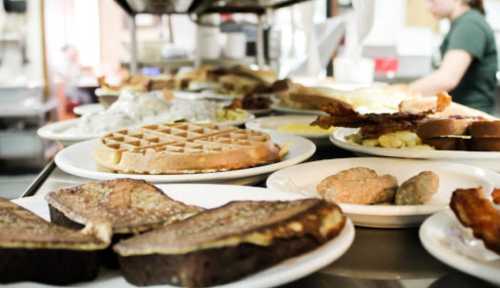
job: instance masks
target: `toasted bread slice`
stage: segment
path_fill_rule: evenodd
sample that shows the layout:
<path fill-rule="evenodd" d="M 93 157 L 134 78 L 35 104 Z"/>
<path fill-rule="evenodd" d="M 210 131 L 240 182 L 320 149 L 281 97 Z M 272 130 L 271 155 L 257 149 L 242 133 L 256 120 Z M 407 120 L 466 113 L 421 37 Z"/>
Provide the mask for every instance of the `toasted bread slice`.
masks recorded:
<path fill-rule="evenodd" d="M 470 142 L 469 146 L 470 150 L 479 151 L 500 151 L 500 137 L 498 138 L 475 138 L 473 137 L 470 141 Z"/>
<path fill-rule="evenodd" d="M 422 139 L 422 143 L 430 146 L 438 150 L 467 150 L 469 145 L 470 139 L 467 139 L 455 137 L 435 137 L 437 138 L 432 138 Z"/>
<path fill-rule="evenodd" d="M 106 248 L 110 245 L 111 231 L 110 223 L 90 224 L 82 231 L 75 231 L 49 223 L 33 213 L 5 199 L 0 198 L 0 283 L 5 283 L 21 281 L 34 281 L 52 284 L 69 284 L 92 279 L 96 277 L 98 272 L 98 261 L 97 252 Z"/>
<path fill-rule="evenodd" d="M 120 234 L 138 233 L 154 229 L 160 226 L 185 219 L 202 211 L 202 208 L 188 205 L 171 199 L 155 186 L 142 180 L 124 179 L 96 182 L 91 182 L 81 185 L 52 192 L 47 195 L 46 199 L 50 206 L 61 213 L 71 221 L 81 224 L 85 224 L 96 220 L 101 221 L 109 221 L 113 228 L 113 233 Z M 53 220 L 57 222 L 58 218 Z"/>
<path fill-rule="evenodd" d="M 468 127 L 471 125 L 472 119 L 460 119 L 446 118 L 444 119 L 430 119 L 424 122 L 419 124 L 417 130 L 417 134 L 421 139 L 425 139 L 441 137 L 447 137 L 462 136 L 466 135 Z"/>
<path fill-rule="evenodd" d="M 477 121 L 471 124 L 469 129 L 470 135 L 474 138 L 500 138 L 500 120 L 495 120 L 497 121 Z"/>
<path fill-rule="evenodd" d="M 202 208 L 188 205 L 171 199 L 155 186 L 142 180 L 124 179 L 118 179 L 100 182 L 90 182 L 79 186 L 63 189 L 50 193 L 46 197 L 49 207 L 52 222 L 69 228 L 78 229 L 87 223 L 95 221 L 107 221 L 112 224 L 113 233 L 112 244 L 116 243 L 120 240 L 128 238 L 134 235 L 185 219 L 202 211 Z M 110 248 L 99 254 L 103 263 L 109 268 L 118 268 L 118 259 Z"/>
<path fill-rule="evenodd" d="M 203 212 L 186 220 L 121 242 L 114 246 L 114 250 L 120 255 L 120 265 L 126 280 L 136 285 L 148 285 L 164 283 L 194 287 L 214 285 L 228 282 L 265 268 L 283 260 L 311 250 L 336 236 L 343 228 L 345 219 L 339 207 L 318 199 L 308 199 L 288 202 L 241 201 L 229 203 L 221 207 Z"/>

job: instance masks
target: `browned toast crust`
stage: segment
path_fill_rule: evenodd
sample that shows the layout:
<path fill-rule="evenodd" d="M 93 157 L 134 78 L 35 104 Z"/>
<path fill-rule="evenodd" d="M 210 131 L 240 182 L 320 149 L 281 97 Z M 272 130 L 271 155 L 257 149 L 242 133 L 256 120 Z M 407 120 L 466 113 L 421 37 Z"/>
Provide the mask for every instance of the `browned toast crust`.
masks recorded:
<path fill-rule="evenodd" d="M 121 242 L 113 247 L 120 256 L 120 265 L 125 278 L 130 282 L 137 285 L 149 285 L 167 283 L 192 287 L 199 287 L 226 283 L 265 268 L 278 262 L 310 250 L 338 235 L 344 226 L 345 218 L 337 206 L 318 199 L 309 199 L 287 202 L 271 202 L 247 201 L 233 202 L 218 208 L 206 211 L 184 221 Z M 231 269 L 220 269 L 220 267 L 231 267 Z"/>
<path fill-rule="evenodd" d="M 99 270 L 98 253 L 108 247 L 111 230 L 110 225 L 106 224 L 88 227 L 83 231 L 75 231 L 49 223 L 31 212 L 5 199 L 0 198 L 0 283 L 7 283 L 23 281 L 33 281 L 45 283 L 62 285 L 91 280 L 96 277 Z"/>
<path fill-rule="evenodd" d="M 483 138 L 500 138 L 500 120 L 495 120 L 497 121 L 477 121 L 472 123 L 469 128 L 469 132 L 472 137 Z"/>
<path fill-rule="evenodd" d="M 74 187 L 61 189 L 50 193 L 46 196 L 47 202 L 74 223 L 85 224 L 96 219 L 100 221 L 109 221 L 113 228 L 113 233 L 124 234 L 144 232 L 177 221 L 182 220 L 202 211 L 202 208 L 192 206 L 173 200 L 155 186 L 142 180 L 124 179 L 108 180 L 109 181 L 91 182 Z M 52 220 L 64 225 L 75 226 L 59 216 Z M 58 215 L 53 213 L 54 217 Z"/>
<path fill-rule="evenodd" d="M 417 129 L 417 135 L 422 139 L 451 136 L 461 136 L 466 134 L 467 130 L 471 123 L 471 120 L 467 119 L 431 119 L 420 123 Z"/>

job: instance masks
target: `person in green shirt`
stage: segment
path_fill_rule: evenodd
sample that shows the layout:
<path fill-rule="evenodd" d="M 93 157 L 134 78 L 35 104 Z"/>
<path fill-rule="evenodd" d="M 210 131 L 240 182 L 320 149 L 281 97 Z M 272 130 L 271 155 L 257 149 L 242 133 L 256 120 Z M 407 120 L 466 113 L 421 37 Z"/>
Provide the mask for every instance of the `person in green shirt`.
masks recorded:
<path fill-rule="evenodd" d="M 448 91 L 452 97 L 453 101 L 489 113 L 493 113 L 495 106 L 495 91 L 497 83 L 496 77 L 498 62 L 494 33 L 484 18 L 485 13 L 482 0 L 428 0 L 430 10 L 434 16 L 440 19 L 446 18 L 451 21 L 451 26 L 440 47 L 442 59 L 438 69 L 431 74 L 410 84 L 410 88 L 425 95 L 434 95 L 440 91 Z"/>

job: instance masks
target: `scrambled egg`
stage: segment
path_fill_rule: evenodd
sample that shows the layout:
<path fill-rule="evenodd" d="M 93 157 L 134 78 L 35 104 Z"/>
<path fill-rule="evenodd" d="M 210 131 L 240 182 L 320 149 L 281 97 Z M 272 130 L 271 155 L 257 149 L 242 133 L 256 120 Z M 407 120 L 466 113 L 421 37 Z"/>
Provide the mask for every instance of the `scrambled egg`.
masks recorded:
<path fill-rule="evenodd" d="M 296 134 L 308 134 L 327 135 L 333 131 L 333 127 L 326 129 L 321 128 L 318 126 L 312 126 L 306 123 L 289 123 L 291 124 L 286 124 L 278 126 L 277 129 L 280 133 L 281 132 Z"/>
<path fill-rule="evenodd" d="M 427 145 L 423 145 L 421 140 L 414 132 L 406 131 L 399 131 L 385 134 L 375 139 L 362 139 L 359 134 L 354 134 L 347 137 L 346 139 L 350 142 L 358 144 L 369 147 L 397 148 L 417 147 L 422 148 L 431 148 Z"/>
<path fill-rule="evenodd" d="M 216 111 L 216 121 L 220 122 L 227 121 L 234 121 L 243 120 L 247 118 L 249 114 L 245 111 L 241 109 L 221 109 Z"/>

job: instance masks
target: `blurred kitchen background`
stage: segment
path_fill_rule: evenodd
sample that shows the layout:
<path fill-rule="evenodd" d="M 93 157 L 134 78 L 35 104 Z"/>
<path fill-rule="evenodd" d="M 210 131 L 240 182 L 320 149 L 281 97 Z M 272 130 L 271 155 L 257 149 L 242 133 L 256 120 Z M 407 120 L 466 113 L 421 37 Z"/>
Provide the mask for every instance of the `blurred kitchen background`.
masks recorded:
<path fill-rule="evenodd" d="M 275 69 L 280 76 L 296 76 L 335 75 L 331 60 L 345 51 L 345 34 L 350 32 L 349 13 L 353 13 L 350 0 L 272 1 L 185 1 L 45 0 L 0 0 L 0 195 L 6 197 L 18 196 L 24 190 L 58 149 L 56 144 L 43 141 L 35 133 L 45 122 L 75 117 L 72 110 L 76 106 L 97 101 L 93 91 L 98 86 L 97 77 L 105 76 L 109 79 L 120 79 L 132 71 L 152 76 L 203 63 L 211 63 L 220 65 L 237 63 L 265 65 Z M 362 48 L 362 55 L 375 60 L 376 81 L 393 82 L 408 82 L 432 71 L 433 58 L 444 35 L 449 28 L 449 22 L 437 22 L 427 10 L 425 0 L 376 0 L 374 4 L 374 24 Z M 500 0 L 486 0 L 487 19 L 495 31 L 497 41 L 500 45 Z M 196 12 L 192 14 L 161 14 L 162 12 Z M 218 12 L 201 17 L 200 12 Z M 255 6 L 263 2 L 268 6 Z"/>

